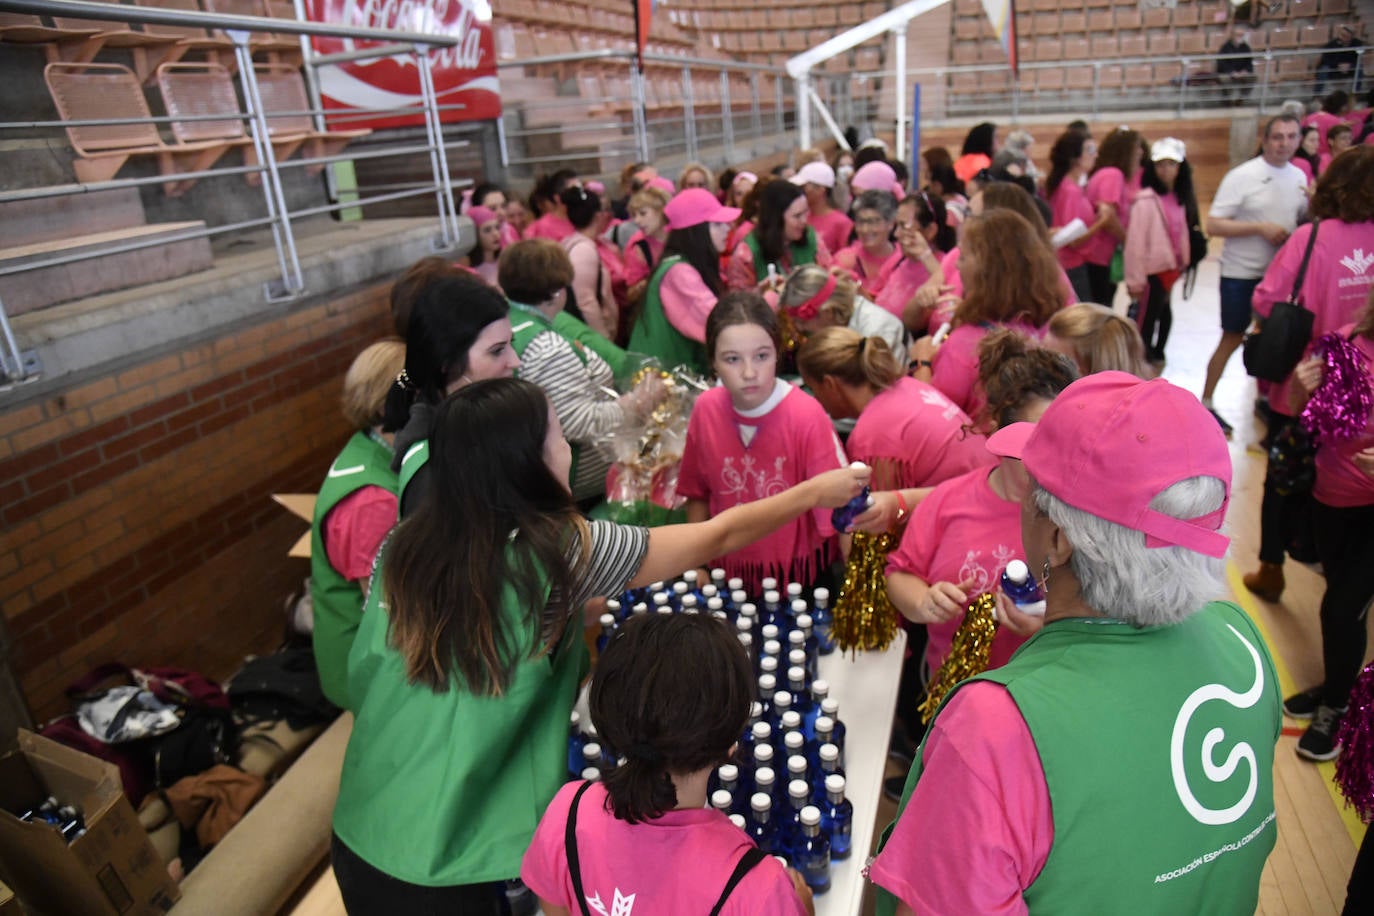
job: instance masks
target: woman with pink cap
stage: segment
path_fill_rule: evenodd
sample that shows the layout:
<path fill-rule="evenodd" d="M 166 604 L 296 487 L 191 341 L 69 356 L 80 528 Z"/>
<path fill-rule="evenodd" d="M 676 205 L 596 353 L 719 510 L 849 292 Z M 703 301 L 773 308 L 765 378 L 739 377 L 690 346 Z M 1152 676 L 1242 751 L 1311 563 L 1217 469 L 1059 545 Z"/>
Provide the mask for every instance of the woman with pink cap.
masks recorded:
<path fill-rule="evenodd" d="M 786 275 L 796 266 L 813 263 L 828 267 L 832 259 L 830 249 L 808 222 L 809 209 L 805 195 L 800 187 L 788 181 L 774 180 L 765 185 L 760 200 L 757 224 L 731 254 L 726 277 L 727 286 L 732 289 L 773 290 L 780 288 Z"/>
<path fill-rule="evenodd" d="M 1019 507 L 1020 538 L 1028 565 L 1045 598 L 1043 625 L 1006 665 L 960 683 L 940 705 L 913 763 L 897 814 L 869 871 L 879 891 L 876 913 L 1090 913 L 1253 914 L 1257 908 L 1261 872 L 1277 838 L 1272 765 L 1281 725 L 1278 683 L 1265 641 L 1247 613 L 1221 600 L 1228 537 L 1221 532 L 1233 473 L 1225 436 L 1194 395 L 1161 379 L 1146 381 L 1122 372 L 1101 372 L 1074 382 L 1045 409 L 1038 422 L 1008 425 L 989 440 L 989 450 L 1022 466 L 1027 485 Z M 999 594 L 999 619 L 1010 602 Z"/>
<path fill-rule="evenodd" d="M 466 214 L 473 222 L 477 230 L 477 244 L 464 258 L 464 265 L 489 285 L 497 286 L 497 264 L 503 244 L 501 236 L 502 222 L 498 214 L 485 206 L 475 205 L 468 208 Z"/>
<path fill-rule="evenodd" d="M 694 187 L 678 193 L 663 209 L 669 231 L 661 258 L 646 286 L 643 308 L 629 335 L 629 350 L 658 358 L 665 367 L 685 366 L 703 374 L 708 368 L 703 348 L 706 320 L 723 290 L 718 265 L 732 223 L 741 215 L 739 209 L 722 206 L 708 189 Z"/>
<path fill-rule="evenodd" d="M 836 177 L 833 167 L 822 161 L 805 163 L 791 179 L 791 183 L 803 189 L 809 211 L 808 223 L 831 252 L 839 251 L 847 245 L 853 230 L 853 222 L 833 205 L 832 195 L 836 182 Z"/>

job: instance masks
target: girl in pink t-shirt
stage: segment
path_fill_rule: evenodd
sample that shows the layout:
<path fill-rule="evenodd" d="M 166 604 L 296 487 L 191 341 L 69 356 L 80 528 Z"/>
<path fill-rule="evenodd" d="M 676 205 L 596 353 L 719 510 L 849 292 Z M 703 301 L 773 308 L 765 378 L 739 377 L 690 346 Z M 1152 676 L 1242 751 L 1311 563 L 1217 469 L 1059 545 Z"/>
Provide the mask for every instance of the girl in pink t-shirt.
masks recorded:
<path fill-rule="evenodd" d="M 1031 484 L 1019 460 L 1002 458 L 993 468 L 981 467 L 940 484 L 918 505 L 897 549 L 889 555 L 887 569 L 888 594 L 895 607 L 910 621 L 928 625 L 926 660 L 931 674 L 939 670 L 967 608 L 977 594 L 998 592 L 998 579 L 1010 559 L 1025 559 L 1020 537 L 1020 502 Z M 997 429 L 1018 421 L 1035 422 L 1055 396 L 1078 376 L 1074 367 L 1065 357 L 1034 345 L 1014 332 L 1003 331 L 989 337 L 982 347 L 981 367 Z M 1001 623 L 993 643 L 989 667 L 1000 667 L 1040 622 L 1016 611 L 1007 600 L 998 600 L 998 618 Z"/>
<path fill-rule="evenodd" d="M 1093 167 L 1097 157 L 1097 147 L 1091 137 L 1079 131 L 1065 131 L 1056 141 L 1051 150 L 1051 170 L 1046 180 L 1045 191 L 1052 213 L 1050 230 L 1053 235 L 1069 227 L 1077 220 L 1083 224 L 1084 232 L 1073 240 L 1058 247 L 1056 252 L 1059 262 L 1068 276 L 1079 301 L 1093 301 L 1084 254 L 1085 248 L 1105 223 L 1088 200 L 1080 183 Z"/>
<path fill-rule="evenodd" d="M 707 319 L 705 333 L 707 357 L 721 384 L 698 397 L 689 422 L 677 489 L 687 500 L 688 521 L 703 521 L 726 509 L 779 492 L 818 473 L 845 465 L 846 459 L 827 414 L 813 398 L 775 376 L 781 335 L 776 314 L 759 293 L 736 290 L 722 297 Z M 747 589 L 757 593 L 765 576 L 788 582 L 815 583 L 837 557 L 837 540 L 827 512 L 815 511 L 803 515 L 762 540 L 718 559 L 712 565 L 723 567 L 730 576 L 745 579 Z"/>
<path fill-rule="evenodd" d="M 964 225 L 964 235 L 960 248 L 960 266 L 965 285 L 965 296 L 955 307 L 950 335 L 941 342 L 929 335 L 912 344 L 913 377 L 933 384 L 978 423 L 982 423 L 981 410 L 986 400 L 979 379 L 978 346 L 985 335 L 998 326 L 1012 326 L 1035 337 L 1062 303 L 1058 265 L 1029 222 L 1017 212 L 997 208 L 969 218 Z"/>
<path fill-rule="evenodd" d="M 630 214 L 638 229 L 626 244 L 623 258 L 628 301 L 637 302 L 643 296 L 649 277 L 661 258 L 669 229 L 664 210 L 671 198 L 666 192 L 656 187 L 646 187 L 632 195 L 629 201 Z"/>
<path fill-rule="evenodd" d="M 546 810 L 522 863 L 521 876 L 549 916 L 629 912 L 628 900 L 637 912 L 706 914 L 719 904 L 721 916 L 801 916 L 811 910 L 811 893 L 797 872 L 785 868 L 719 811 L 706 805 L 709 779 L 714 767 L 728 762 L 750 715 L 754 677 L 748 656 L 726 624 L 708 615 L 638 615 L 624 623 L 600 657 L 590 691 L 590 714 L 602 739 L 624 757 L 624 762 L 593 782 L 575 781 L 563 787 Z"/>
<path fill-rule="evenodd" d="M 1110 265 L 1115 251 L 1125 239 L 1132 199 L 1132 182 L 1142 160 L 1140 133 L 1124 128 L 1118 128 L 1110 133 L 1103 141 L 1085 189 L 1085 196 L 1100 220 L 1105 221 L 1101 229 L 1080 247 L 1085 261 L 1092 294 L 1091 301 L 1110 306 L 1114 297 L 1116 285 L 1110 278 Z"/>

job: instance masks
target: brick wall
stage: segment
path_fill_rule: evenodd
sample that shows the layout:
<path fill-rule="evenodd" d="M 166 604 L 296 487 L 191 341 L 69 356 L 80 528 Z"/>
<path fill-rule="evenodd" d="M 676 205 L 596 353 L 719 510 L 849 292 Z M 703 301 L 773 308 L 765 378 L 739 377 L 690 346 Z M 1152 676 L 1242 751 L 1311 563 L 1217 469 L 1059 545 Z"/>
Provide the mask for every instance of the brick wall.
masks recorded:
<path fill-rule="evenodd" d="M 349 433 L 337 407 L 342 375 L 357 352 L 389 330 L 385 285 L 374 285 L 330 299 L 0 413 L 0 602 L 15 644 L 13 662 L 31 709 L 40 721 L 65 710 L 62 688 L 93 666 L 114 659 L 130 664 L 178 664 L 221 677 L 231 674 L 245 653 L 272 649 L 282 636 L 282 600 L 308 573 L 308 563 L 285 553 L 307 526 L 269 500 L 272 492 L 315 492 L 326 468 Z"/>

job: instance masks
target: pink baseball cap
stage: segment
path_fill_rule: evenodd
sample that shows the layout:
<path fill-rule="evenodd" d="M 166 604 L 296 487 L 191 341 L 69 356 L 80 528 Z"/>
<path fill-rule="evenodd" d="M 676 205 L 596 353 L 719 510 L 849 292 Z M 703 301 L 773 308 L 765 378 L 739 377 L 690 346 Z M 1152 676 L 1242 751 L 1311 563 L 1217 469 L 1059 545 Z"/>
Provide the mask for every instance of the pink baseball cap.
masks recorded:
<path fill-rule="evenodd" d="M 485 223 L 498 219 L 497 214 L 490 209 L 480 205 L 473 205 L 467 209 L 465 215 L 469 217 L 475 225 L 479 227 Z"/>
<path fill-rule="evenodd" d="M 661 176 L 654 176 L 646 181 L 646 187 L 656 188 L 663 191 L 671 196 L 676 191 L 673 182 L 668 178 Z"/>
<path fill-rule="evenodd" d="M 741 215 L 741 209 L 723 206 L 712 193 L 702 188 L 685 189 L 673 197 L 664 209 L 670 229 L 684 229 L 704 222 L 732 223 Z"/>
<path fill-rule="evenodd" d="M 1037 423 L 1013 423 L 989 438 L 987 448 L 996 455 L 1019 458 L 1039 485 L 1074 508 L 1144 533 L 1147 547 L 1179 546 L 1213 557 L 1223 557 L 1231 540 L 1220 532 L 1231 493 L 1232 467 L 1226 440 L 1217 423 L 1192 393 L 1161 379 L 1145 381 L 1122 371 L 1102 371 L 1071 383 L 1051 404 Z M 1153 498 L 1179 481 L 1198 476 L 1216 477 L 1224 482 L 1227 496 L 1217 511 L 1195 519 L 1177 519 L 1149 508 Z"/>
<path fill-rule="evenodd" d="M 894 194 L 899 201 L 903 198 L 904 192 L 892 167 L 885 162 L 879 161 L 870 161 L 859 168 L 850 179 L 850 187 L 855 194 L 865 190 L 886 191 Z"/>

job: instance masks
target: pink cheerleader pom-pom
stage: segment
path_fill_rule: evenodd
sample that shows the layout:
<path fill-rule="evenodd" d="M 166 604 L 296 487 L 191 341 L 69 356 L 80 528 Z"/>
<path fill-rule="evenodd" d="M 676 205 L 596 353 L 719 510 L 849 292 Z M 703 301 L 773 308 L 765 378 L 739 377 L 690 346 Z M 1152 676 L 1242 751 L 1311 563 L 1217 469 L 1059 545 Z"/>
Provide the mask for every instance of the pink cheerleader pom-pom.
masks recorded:
<path fill-rule="evenodd" d="M 1374 407 L 1374 391 L 1364 367 L 1364 357 L 1354 343 L 1333 332 L 1319 339 L 1314 352 L 1325 364 L 1322 382 L 1313 393 L 1300 417 L 1303 427 L 1313 434 L 1319 444 L 1349 441 L 1364 431 Z"/>
<path fill-rule="evenodd" d="M 1335 781 L 1348 801 L 1366 823 L 1374 820 L 1374 662 L 1364 668 L 1351 693 L 1348 710 L 1338 731 L 1337 741 L 1342 750 L 1336 764 Z"/>

